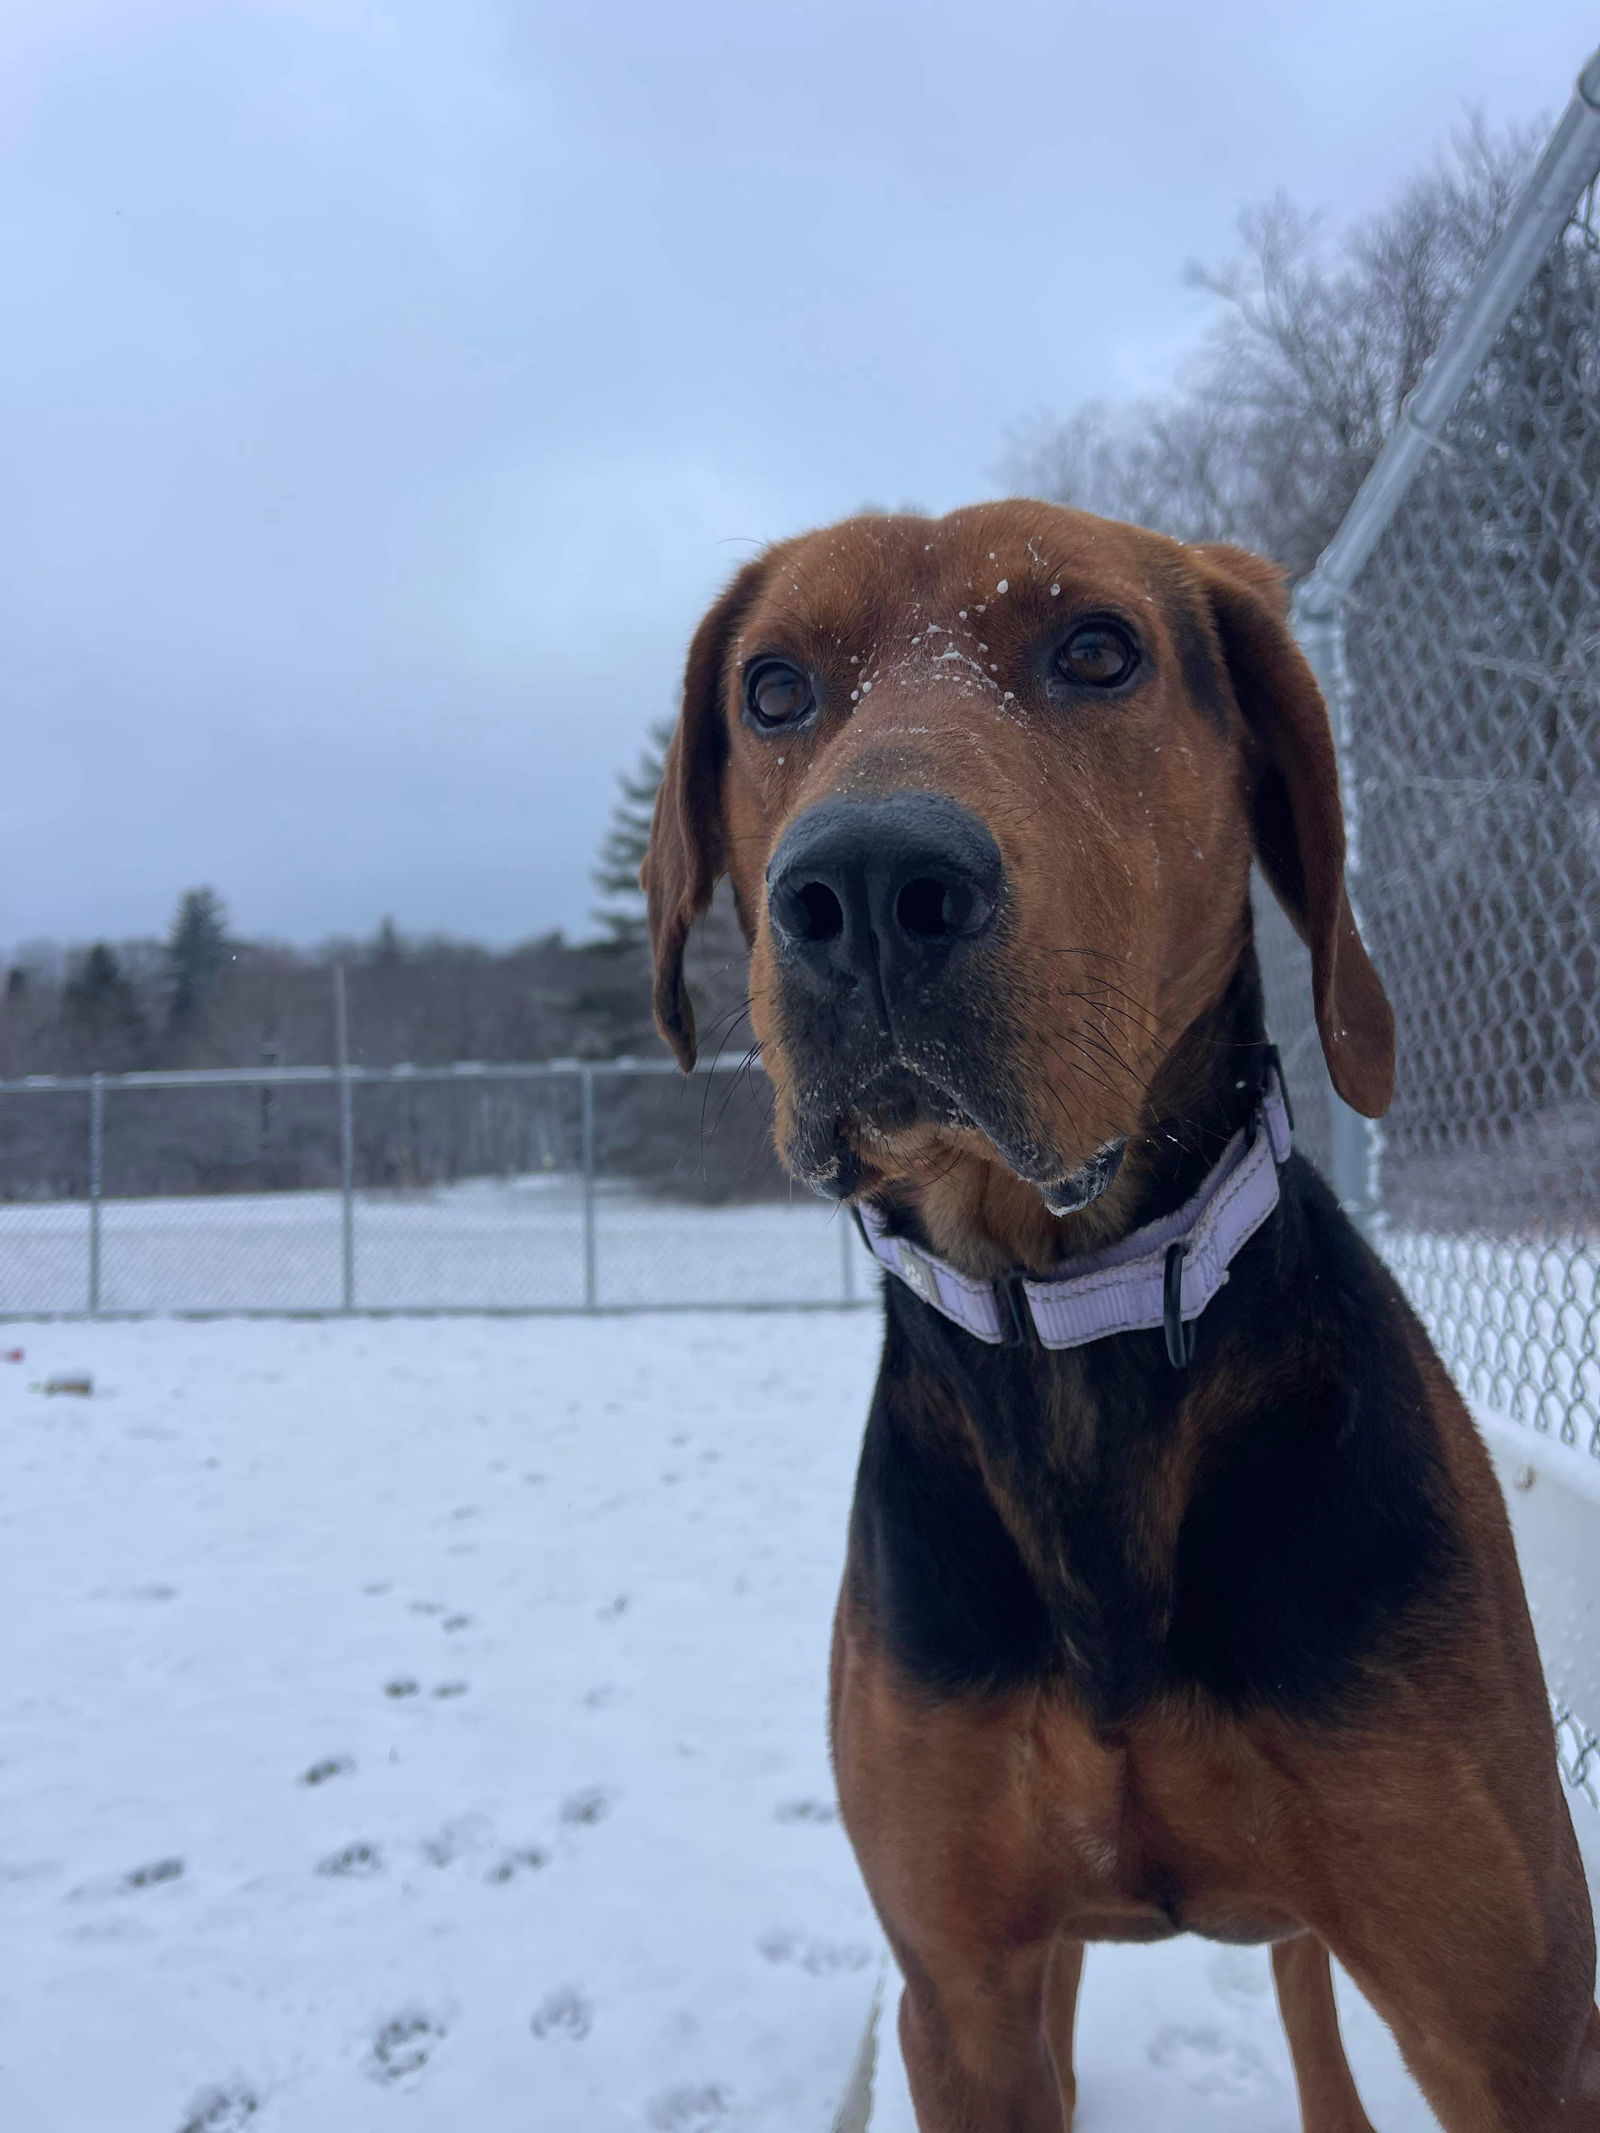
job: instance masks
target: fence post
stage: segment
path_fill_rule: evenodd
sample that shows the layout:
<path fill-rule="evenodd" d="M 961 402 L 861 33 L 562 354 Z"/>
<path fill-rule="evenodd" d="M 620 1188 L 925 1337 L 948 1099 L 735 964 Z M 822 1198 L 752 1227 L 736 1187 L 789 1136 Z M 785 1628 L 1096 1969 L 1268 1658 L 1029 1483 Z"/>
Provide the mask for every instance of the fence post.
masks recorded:
<path fill-rule="evenodd" d="M 585 1063 L 580 1069 L 580 1130 L 581 1138 L 584 1292 L 583 1308 L 590 1312 L 597 1308 L 597 1271 L 595 1194 L 596 1176 L 596 1137 L 594 1099 L 594 1068 Z"/>
<path fill-rule="evenodd" d="M 1295 610 L 1295 635 L 1326 699 L 1336 745 L 1346 832 L 1346 888 L 1359 924 L 1361 853 L 1359 810 L 1351 771 L 1348 679 L 1344 658 L 1343 602 L 1336 597 L 1330 604 Z M 1330 1087 L 1329 1102 L 1332 1184 L 1344 1210 L 1369 1235 L 1381 1210 L 1377 1126 L 1353 1110 Z"/>
<path fill-rule="evenodd" d="M 89 1210 L 87 1307 L 90 1315 L 98 1315 L 101 1305 L 104 1090 L 102 1073 L 96 1072 L 91 1077 L 89 1108 L 89 1164 L 88 1168 Z"/>
<path fill-rule="evenodd" d="M 839 1226 L 841 1258 L 841 1301 L 847 1305 L 856 1302 L 854 1240 L 854 1222 L 849 1212 L 841 1202 L 837 1208 L 835 1218 Z"/>
<path fill-rule="evenodd" d="M 354 1214 L 353 1191 L 354 1163 L 353 1124 L 353 1093 L 348 1054 L 348 1005 L 344 964 L 336 963 L 333 971 L 339 1116 L 341 1223 L 341 1309 L 348 1314 L 354 1307 Z"/>

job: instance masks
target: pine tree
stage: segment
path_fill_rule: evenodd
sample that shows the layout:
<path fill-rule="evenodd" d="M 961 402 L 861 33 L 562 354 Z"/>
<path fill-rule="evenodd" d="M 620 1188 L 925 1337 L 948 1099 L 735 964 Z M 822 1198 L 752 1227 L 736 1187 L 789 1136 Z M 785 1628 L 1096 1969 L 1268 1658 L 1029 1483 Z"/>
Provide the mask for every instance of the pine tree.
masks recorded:
<path fill-rule="evenodd" d="M 368 948 L 368 960 L 378 967 L 393 968 L 405 958 L 406 944 L 391 915 L 385 915 Z"/>
<path fill-rule="evenodd" d="M 170 1018 L 174 1027 L 191 1023 L 208 998 L 231 956 L 224 905 L 212 889 L 201 887 L 183 893 L 165 948 L 171 985 Z"/>
<path fill-rule="evenodd" d="M 138 1063 L 144 1049 L 145 1025 L 136 990 L 123 971 L 113 950 L 103 942 L 92 944 L 68 979 L 62 993 L 62 1022 L 74 1064 L 92 1071 L 122 1071 Z"/>
<path fill-rule="evenodd" d="M 662 720 L 653 725 L 635 771 L 618 775 L 619 792 L 602 843 L 593 878 L 604 899 L 596 914 L 609 942 L 620 948 L 641 945 L 646 934 L 645 900 L 637 878 L 648 846 L 652 812 L 663 772 L 666 748 L 672 732 L 672 720 Z"/>

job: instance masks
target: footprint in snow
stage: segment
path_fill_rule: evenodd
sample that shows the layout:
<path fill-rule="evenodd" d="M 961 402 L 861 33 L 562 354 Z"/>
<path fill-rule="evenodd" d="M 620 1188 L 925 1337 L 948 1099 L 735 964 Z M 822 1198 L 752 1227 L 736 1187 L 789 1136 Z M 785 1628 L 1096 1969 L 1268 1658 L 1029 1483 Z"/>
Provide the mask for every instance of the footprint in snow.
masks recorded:
<path fill-rule="evenodd" d="M 565 1986 L 554 1989 L 531 2017 L 530 2027 L 533 2035 L 542 2039 L 559 2038 L 580 2041 L 589 2035 L 593 2019 L 593 2004 L 575 1987 Z"/>
<path fill-rule="evenodd" d="M 0 1887 L 21 1885 L 30 1882 L 52 1878 L 64 1870 L 54 1862 L 0 1862 Z"/>
<path fill-rule="evenodd" d="M 258 2099 L 248 2088 L 232 2086 L 228 2088 L 213 2088 L 197 2096 L 177 2133 L 238 2133 L 256 2113 L 259 2107 Z"/>
<path fill-rule="evenodd" d="M 75 1887 L 69 1893 L 73 1900 L 94 1900 L 141 1891 L 181 1879 L 185 1870 L 184 1861 L 177 1857 L 168 1857 L 142 1864 L 124 1873 L 98 1877 Z"/>
<path fill-rule="evenodd" d="M 401 2012 L 381 2025 L 376 2033 L 364 2068 L 370 2079 L 385 2085 L 400 2085 L 415 2082 L 423 2073 L 434 2050 L 447 2034 L 447 2025 L 441 2016 L 416 2008 Z"/>
<path fill-rule="evenodd" d="M 1233 2098 L 1256 2094 L 1275 2085 L 1266 2061 L 1246 2042 L 1212 2026 L 1171 2025 L 1163 2026 L 1147 2048 L 1151 2064 L 1176 2076 L 1197 2094 Z"/>
<path fill-rule="evenodd" d="M 1233 2008 L 1253 2007 L 1269 1992 L 1271 1983 L 1269 1961 L 1265 1948 L 1234 1947 L 1221 1950 L 1210 1959 L 1206 1966 L 1208 1979 L 1217 1997 Z"/>
<path fill-rule="evenodd" d="M 610 1601 L 596 1610 L 596 1619 L 602 1621 L 613 1621 L 621 1618 L 628 1610 L 631 1603 L 628 1594 L 619 1594 Z"/>
<path fill-rule="evenodd" d="M 730 2098 L 722 2087 L 714 2085 L 697 2086 L 682 2085 L 658 2094 L 647 2106 L 648 2123 L 662 2133 L 704 2133 L 721 2119 L 729 2108 Z"/>
<path fill-rule="evenodd" d="M 444 1826 L 435 1834 L 420 1840 L 419 1847 L 425 1859 L 435 1867 L 447 1867 L 467 1852 L 483 1849 L 491 1839 L 492 1831 L 488 1819 L 480 1814 L 468 1814 Z"/>
<path fill-rule="evenodd" d="M 507 1851 L 485 1872 L 484 1881 L 492 1885 L 505 1885 L 524 1873 L 540 1871 L 547 1863 L 545 1854 L 536 1848 L 530 1847 L 524 1849 Z"/>
<path fill-rule="evenodd" d="M 612 1789 L 602 1785 L 594 1785 L 569 1795 L 560 1806 L 559 1815 L 562 1822 L 577 1826 L 592 1826 L 604 1820 L 610 1812 L 616 1797 Z"/>
<path fill-rule="evenodd" d="M 390 1698 L 401 1698 L 413 1696 L 420 1693 L 420 1683 L 412 1677 L 397 1677 L 385 1683 L 383 1693 Z"/>
<path fill-rule="evenodd" d="M 838 1822 L 840 1812 L 834 1803 L 811 1798 L 804 1798 L 779 1804 L 773 1813 L 779 1822 L 797 1823 L 830 1824 Z"/>
<path fill-rule="evenodd" d="M 780 1930 L 768 1934 L 758 1944 L 759 1951 L 766 1960 L 776 1965 L 793 1964 L 811 1976 L 819 1977 L 843 1971 L 855 1971 L 867 1967 L 873 1960 L 872 1950 L 855 1943 L 833 1943 L 809 1939 L 800 1934 Z"/>
<path fill-rule="evenodd" d="M 316 1870 L 321 1875 L 337 1878 L 373 1878 L 384 1871 L 384 1862 L 380 1848 L 360 1841 L 347 1846 L 340 1851 L 329 1855 L 318 1863 Z"/>
<path fill-rule="evenodd" d="M 314 1787 L 320 1785 L 335 1777 L 353 1772 L 355 1767 L 353 1760 L 345 1756 L 337 1756 L 323 1759 L 309 1767 L 302 1775 L 299 1781 L 303 1786 Z"/>
<path fill-rule="evenodd" d="M 132 1869 L 123 1877 L 122 1886 L 131 1891 L 160 1885 L 180 1878 L 184 1872 L 184 1861 L 177 1857 L 166 1857 Z"/>

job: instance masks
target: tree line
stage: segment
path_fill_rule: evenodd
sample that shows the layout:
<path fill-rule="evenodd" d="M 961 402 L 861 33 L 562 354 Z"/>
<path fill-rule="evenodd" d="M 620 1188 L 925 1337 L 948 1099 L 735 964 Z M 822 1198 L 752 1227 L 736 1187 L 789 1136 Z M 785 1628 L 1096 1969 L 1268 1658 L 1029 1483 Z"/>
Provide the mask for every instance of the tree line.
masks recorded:
<path fill-rule="evenodd" d="M 326 1066 L 338 1058 L 335 975 L 342 974 L 351 1065 L 376 1067 L 598 1061 L 663 1055 L 650 1018 L 649 957 L 637 876 L 659 764 L 659 736 L 643 771 L 626 782 L 598 873 L 603 899 L 598 937 L 577 943 L 554 931 L 501 950 L 444 936 L 407 935 L 385 918 L 369 936 L 304 948 L 236 935 L 214 889 L 186 891 L 165 938 L 95 943 L 74 951 L 41 944 L 12 957 L 0 1012 L 0 1080 L 185 1069 Z M 766 1090 L 748 1062 L 743 941 L 720 899 L 691 942 L 689 965 L 715 1053 L 719 1030 L 729 1072 L 689 1090 L 672 1077 L 597 1082 L 601 1169 L 650 1189 L 710 1200 L 783 1190 L 766 1146 Z M 118 1194 L 323 1188 L 339 1180 L 338 1111 L 327 1089 L 116 1090 L 106 1099 L 105 1190 Z M 357 1178 L 368 1187 L 416 1189 L 475 1175 L 577 1167 L 580 1125 L 576 1076 L 547 1081 L 363 1086 L 356 1091 Z M 0 1097 L 0 1198 L 72 1197 L 85 1189 L 89 1156 L 84 1099 L 41 1092 Z"/>

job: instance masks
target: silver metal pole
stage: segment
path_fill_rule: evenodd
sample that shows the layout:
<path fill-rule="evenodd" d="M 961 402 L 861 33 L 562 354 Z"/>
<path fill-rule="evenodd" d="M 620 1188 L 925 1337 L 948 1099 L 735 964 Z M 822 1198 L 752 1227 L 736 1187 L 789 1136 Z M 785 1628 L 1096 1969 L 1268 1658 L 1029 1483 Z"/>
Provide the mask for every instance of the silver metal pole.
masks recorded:
<path fill-rule="evenodd" d="M 349 1060 L 348 1000 L 344 964 L 336 962 L 333 973 L 339 1116 L 341 1217 L 341 1309 L 347 1312 L 353 1310 L 355 1294 L 353 1178 L 354 1174 L 353 1089 Z"/>
<path fill-rule="evenodd" d="M 857 1301 L 855 1280 L 854 1223 L 842 1203 L 838 1206 L 835 1218 L 839 1225 L 840 1247 L 841 1300 L 847 1305 Z"/>
<path fill-rule="evenodd" d="M 103 1183 L 104 1099 L 103 1076 L 96 1072 L 91 1078 L 89 1109 L 89 1208 L 87 1309 L 92 1316 L 99 1313 L 101 1302 L 102 1270 L 102 1205 Z"/>
<path fill-rule="evenodd" d="M 1490 252 L 1329 545 L 1296 593 L 1296 614 L 1329 614 L 1359 575 L 1405 497 L 1422 462 L 1435 447 L 1439 431 L 1546 260 L 1561 231 L 1600 172 L 1600 54 L 1587 61 L 1565 113 Z"/>
<path fill-rule="evenodd" d="M 593 1066 L 586 1064 L 580 1068 L 580 1116 L 582 1184 L 584 1283 L 584 1310 L 595 1311 L 598 1301 L 596 1218 L 596 1143 Z"/>

